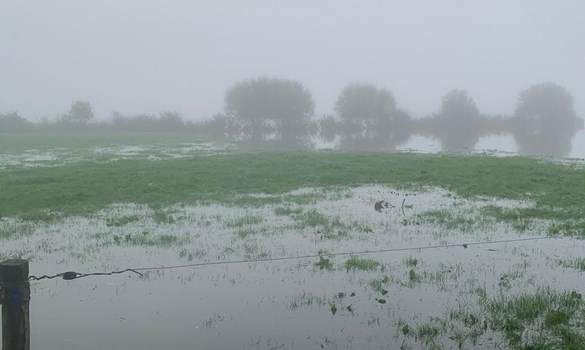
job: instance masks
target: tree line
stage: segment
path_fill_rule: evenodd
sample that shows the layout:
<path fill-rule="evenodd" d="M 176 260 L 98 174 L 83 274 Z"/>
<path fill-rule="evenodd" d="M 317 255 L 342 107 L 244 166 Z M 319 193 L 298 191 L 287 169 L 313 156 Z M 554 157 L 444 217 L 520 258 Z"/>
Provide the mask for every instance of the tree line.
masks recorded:
<path fill-rule="evenodd" d="M 179 112 L 165 111 L 155 115 L 145 114 L 126 116 L 114 111 L 109 122 L 95 122 L 91 104 L 86 101 L 75 101 L 68 111 L 54 120 L 44 120 L 35 124 L 22 117 L 15 112 L 0 114 L 0 132 L 51 131 L 195 131 L 247 142 L 270 142 L 274 147 L 297 148 L 310 148 L 317 138 L 337 143 L 339 148 L 355 150 L 379 150 L 390 151 L 403 144 L 413 135 L 420 135 L 437 139 L 444 151 L 460 151 L 473 148 L 482 136 L 511 134 L 517 142 L 519 154 L 545 154 L 559 156 L 569 155 L 571 148 L 571 140 L 577 131 L 583 128 L 583 120 L 576 117 L 573 99 L 569 91 L 559 85 L 548 82 L 534 85 L 520 93 L 514 114 L 510 116 L 490 116 L 480 113 L 474 101 L 465 90 L 455 89 L 444 95 L 440 112 L 421 118 L 413 118 L 406 112 L 398 107 L 396 100 L 390 90 L 366 83 L 350 83 L 342 89 L 334 106 L 334 114 L 316 117 L 314 101 L 311 92 L 298 81 L 264 76 L 237 82 L 226 91 L 224 111 L 201 122 L 186 121 Z"/>

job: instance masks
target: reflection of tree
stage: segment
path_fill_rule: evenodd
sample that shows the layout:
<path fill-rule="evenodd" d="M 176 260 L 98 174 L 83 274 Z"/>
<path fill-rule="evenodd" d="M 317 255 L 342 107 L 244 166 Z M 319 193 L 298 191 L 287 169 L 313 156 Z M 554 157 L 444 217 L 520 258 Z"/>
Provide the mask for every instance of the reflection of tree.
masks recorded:
<path fill-rule="evenodd" d="M 277 139 L 280 143 L 292 146 L 302 146 L 308 144 L 310 121 L 314 114 L 315 105 L 310 92 L 303 87 L 301 83 L 296 81 L 263 77 L 236 83 L 226 94 L 226 116 L 233 119 L 240 125 L 241 137 L 248 140 L 257 141 L 269 139 Z"/>
<path fill-rule="evenodd" d="M 480 114 L 472 98 L 470 98 L 465 90 L 458 90 L 456 89 L 449 92 L 443 99 L 441 113 L 436 116 L 436 127 L 435 135 L 440 140 L 443 151 L 459 151 L 473 148 L 478 141 L 481 134 L 480 118 Z"/>
<path fill-rule="evenodd" d="M 342 136 L 340 146 L 343 148 L 365 150 L 391 150 L 395 148 L 397 139 L 404 139 L 403 133 L 408 133 L 406 129 L 399 129 L 408 125 L 409 116 L 396 108 L 396 102 L 393 95 L 389 90 L 362 83 L 351 83 L 343 89 L 336 103 L 335 109 L 341 120 L 341 126 Z"/>
<path fill-rule="evenodd" d="M 573 99 L 570 93 L 562 87 L 552 83 L 542 83 L 531 87 L 520 94 L 518 104 L 515 112 L 513 134 L 518 145 L 518 151 L 522 154 L 536 155 L 567 156 L 571 150 L 571 140 L 578 129 L 578 119 L 573 108 Z"/>

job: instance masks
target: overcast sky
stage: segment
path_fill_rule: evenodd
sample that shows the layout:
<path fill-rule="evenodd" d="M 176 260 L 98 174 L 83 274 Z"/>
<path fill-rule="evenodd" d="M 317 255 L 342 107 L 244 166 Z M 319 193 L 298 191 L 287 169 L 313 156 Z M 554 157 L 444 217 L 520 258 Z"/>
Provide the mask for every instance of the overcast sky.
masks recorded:
<path fill-rule="evenodd" d="M 125 114 L 156 113 L 162 110 L 178 110 L 191 119 L 199 119 L 223 111 L 225 91 L 237 81 L 262 75 L 299 80 L 311 91 L 316 102 L 318 115 L 332 113 L 335 101 L 343 85 L 353 81 L 368 82 L 392 90 L 400 107 L 419 117 L 439 110 L 442 97 L 452 88 L 467 89 L 483 114 L 512 114 L 519 92 L 537 83 L 551 81 L 566 87 L 573 95 L 578 116 L 585 115 L 585 20 L 585 1 L 581 0 L 386 0 L 287 0 L 208 0 L 204 1 L 142 0 L 42 0 L 34 1 L 0 0 L 0 112 L 16 111 L 28 118 L 52 117 L 67 110 L 74 100 L 90 100 L 99 119 L 108 119 L 114 110 Z"/>

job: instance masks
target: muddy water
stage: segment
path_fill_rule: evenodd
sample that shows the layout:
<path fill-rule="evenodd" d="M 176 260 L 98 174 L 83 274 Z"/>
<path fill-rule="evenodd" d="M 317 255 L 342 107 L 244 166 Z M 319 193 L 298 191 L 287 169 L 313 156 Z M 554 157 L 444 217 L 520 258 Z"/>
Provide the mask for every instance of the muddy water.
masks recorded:
<path fill-rule="evenodd" d="M 480 218 L 479 212 L 484 206 L 527 207 L 532 203 L 483 198 L 473 201 L 460 199 L 443 190 L 432 189 L 422 192 L 410 192 L 379 186 L 329 191 L 306 189 L 283 195 L 281 204 L 247 208 L 211 206 L 177 206 L 165 209 L 166 220 L 158 220 L 151 208 L 130 204 L 117 204 L 90 217 L 79 217 L 52 224 L 22 227 L 23 236 L 2 241 L 4 255 L 31 255 L 31 275 L 51 274 L 71 270 L 82 272 L 110 271 L 137 267 L 315 255 L 322 251 L 332 253 L 451 244 L 461 244 L 457 247 L 399 251 L 358 255 L 379 262 L 381 266 L 371 271 L 349 270 L 343 266 L 349 255 L 326 256 L 332 264 L 331 270 L 318 268 L 318 257 L 278 261 L 253 262 L 146 271 L 143 277 L 129 272 L 121 275 L 86 277 L 75 281 L 45 280 L 33 283 L 31 306 L 32 345 L 49 349 L 138 349 L 151 348 L 198 349 L 393 349 L 405 344 L 414 349 L 429 347 L 422 340 L 403 336 L 404 323 L 415 329 L 435 317 L 444 319 L 450 310 L 479 310 L 477 289 L 483 289 L 488 297 L 534 292 L 540 287 L 550 286 L 557 290 L 577 290 L 583 293 L 582 273 L 559 266 L 558 260 L 582 256 L 585 242 L 571 239 L 552 239 L 463 247 L 464 243 L 544 235 L 545 223 L 535 225 L 531 232 L 519 233 L 507 225 Z M 444 210 L 476 222 L 470 226 L 446 225 L 424 219 L 430 210 Z M 474 344 L 466 343 L 467 348 L 507 348 L 502 335 L 488 332 Z M 308 224 L 300 213 L 317 213 L 334 227 Z M 437 342 L 449 349 L 459 344 L 447 336 L 439 336 Z M 394 206 L 379 212 L 374 211 L 374 202 L 384 200 Z M 18 230 L 19 224 L 12 219 L 4 219 L 0 224 Z M 318 199 L 308 203 L 294 204 L 309 194 Z M 371 286 L 376 279 L 385 291 Z"/>

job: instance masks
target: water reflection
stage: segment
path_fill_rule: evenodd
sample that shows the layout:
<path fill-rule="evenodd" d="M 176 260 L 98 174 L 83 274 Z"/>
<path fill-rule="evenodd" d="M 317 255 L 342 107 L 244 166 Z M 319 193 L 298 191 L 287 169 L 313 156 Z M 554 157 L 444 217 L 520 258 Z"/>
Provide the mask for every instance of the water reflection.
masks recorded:
<path fill-rule="evenodd" d="M 572 151 L 572 143 L 576 136 L 584 127 L 583 119 L 578 118 L 573 107 L 573 99 L 570 93 L 562 87 L 552 83 L 545 83 L 532 86 L 521 93 L 513 116 L 493 116 L 481 115 L 473 100 L 465 90 L 452 90 L 443 98 L 441 111 L 425 118 L 412 119 L 406 112 L 396 109 L 394 99 L 389 109 L 383 113 L 373 107 L 384 103 L 376 103 L 376 91 L 374 87 L 364 86 L 349 86 L 355 88 L 370 89 L 372 97 L 365 103 L 360 100 L 361 104 L 339 103 L 343 108 L 339 108 L 340 119 L 338 122 L 332 115 L 320 120 L 320 136 L 333 141 L 335 134 L 340 136 L 339 148 L 355 150 L 379 150 L 392 151 L 403 147 L 411 137 L 424 137 L 433 139 L 446 152 L 461 152 L 481 148 L 478 144 L 481 138 L 500 137 L 508 138 L 511 136 L 515 140 L 517 153 L 524 155 L 541 155 L 557 157 L 568 157 Z M 585 149 L 582 145 L 575 156 L 581 156 Z M 501 145 L 494 145 L 496 149 L 501 149 Z M 343 94 L 339 101 L 345 102 Z M 578 139 L 577 143 L 581 145 L 583 141 Z"/>
<path fill-rule="evenodd" d="M 346 132 L 331 134 L 330 128 L 327 139 L 321 139 L 316 143 L 321 145 L 325 141 L 339 140 L 334 144 L 335 148 L 347 150 L 370 151 L 381 151 L 412 150 L 430 152 L 442 151 L 447 152 L 468 152 L 474 150 L 495 150 L 501 152 L 510 152 L 522 155 L 540 155 L 558 157 L 585 157 L 585 131 L 580 123 L 580 119 L 573 119 L 565 122 L 552 120 L 543 122 L 536 125 L 526 121 L 509 118 L 504 124 L 507 129 L 494 132 L 494 123 L 502 123 L 501 119 L 494 121 L 485 118 L 481 120 L 456 124 L 442 124 L 443 120 L 438 118 L 434 120 L 427 118 L 413 121 L 410 127 L 402 129 L 396 128 L 389 134 L 384 134 L 376 131 L 368 133 Z"/>

